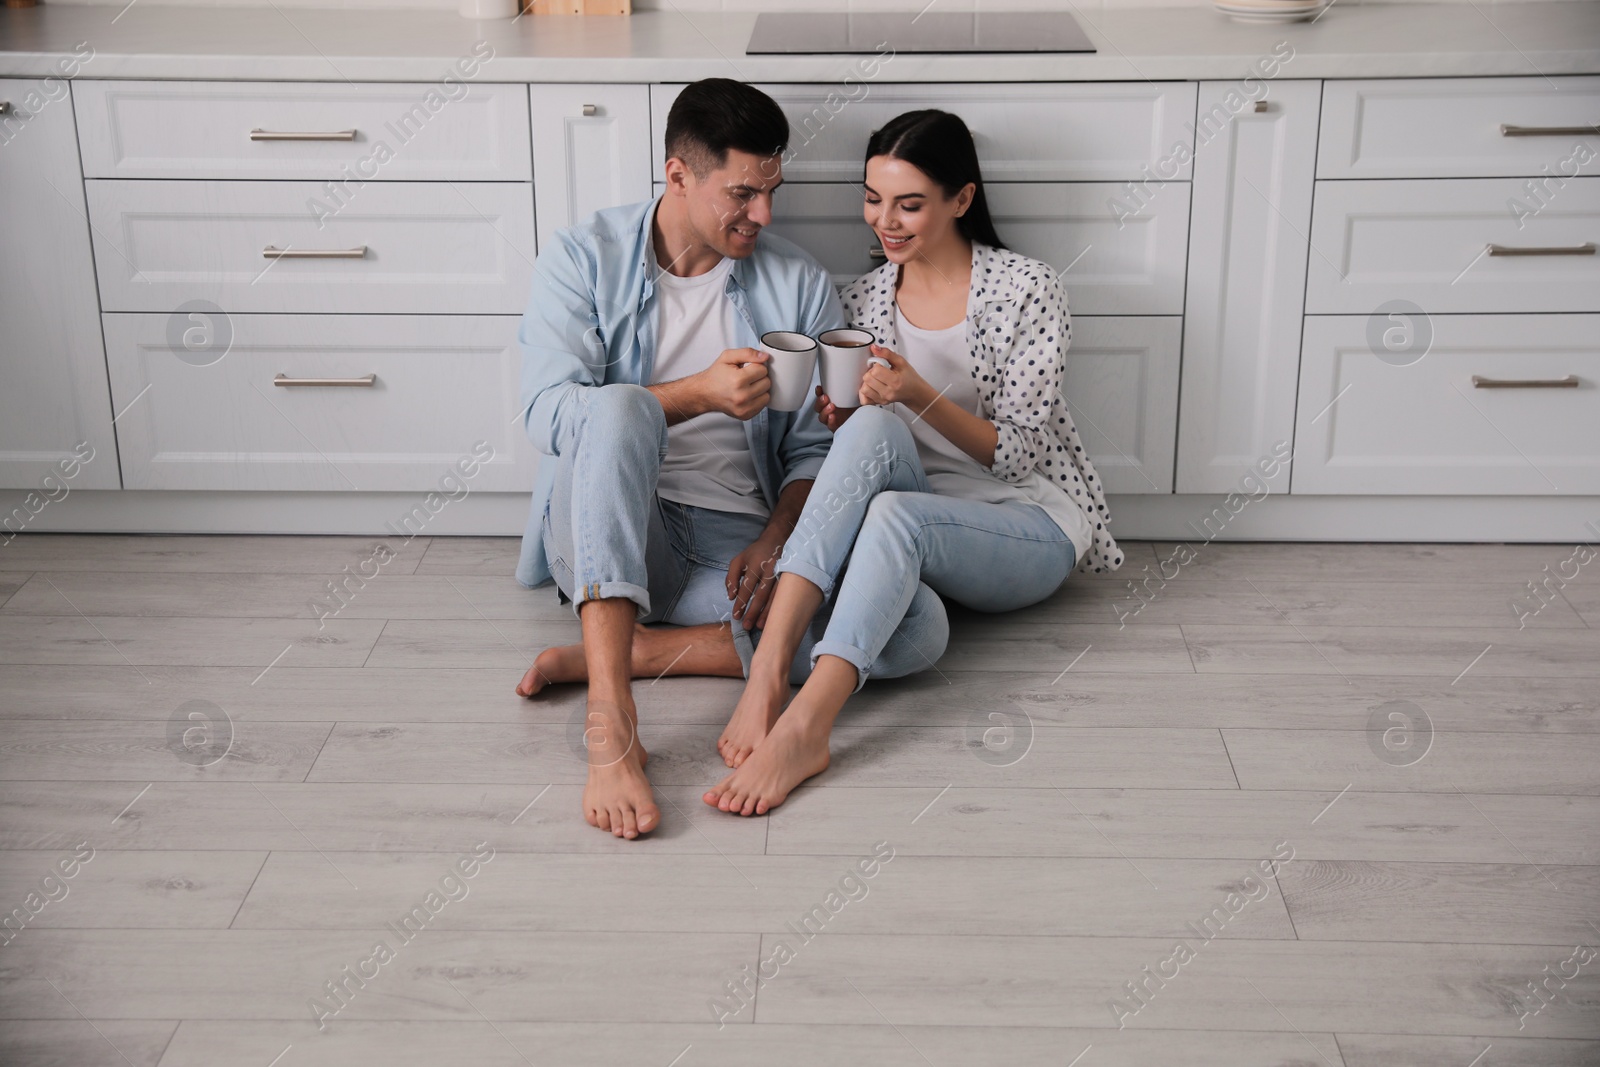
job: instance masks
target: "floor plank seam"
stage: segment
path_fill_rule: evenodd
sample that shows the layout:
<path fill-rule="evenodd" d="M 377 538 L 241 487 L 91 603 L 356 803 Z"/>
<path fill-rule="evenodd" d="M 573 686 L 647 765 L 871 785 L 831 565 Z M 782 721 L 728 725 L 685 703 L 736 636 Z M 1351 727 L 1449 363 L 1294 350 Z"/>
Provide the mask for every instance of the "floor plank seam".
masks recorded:
<path fill-rule="evenodd" d="M 1230 771 L 1234 777 L 1237 788 L 1242 791 L 1243 789 L 1227 743 L 1224 730 L 1218 726 L 1217 731 L 1218 736 L 1230 765 Z"/>
<path fill-rule="evenodd" d="M 376 651 L 383 638 L 390 620 L 384 619 L 384 623 L 372 644 L 367 655 L 360 666 L 364 668 L 370 660 L 372 656 Z"/>
<path fill-rule="evenodd" d="M 241 898 L 239 905 L 226 928 L 230 930 L 236 929 L 235 924 L 243 908 L 271 857 L 273 851 L 269 850 L 263 858 L 262 862 L 250 884 Z"/>
<path fill-rule="evenodd" d="M 328 743 L 341 721 L 336 719 L 329 726 L 328 731 L 318 748 L 317 753 L 312 759 L 306 771 L 299 784 L 312 784 L 309 780 Z"/>

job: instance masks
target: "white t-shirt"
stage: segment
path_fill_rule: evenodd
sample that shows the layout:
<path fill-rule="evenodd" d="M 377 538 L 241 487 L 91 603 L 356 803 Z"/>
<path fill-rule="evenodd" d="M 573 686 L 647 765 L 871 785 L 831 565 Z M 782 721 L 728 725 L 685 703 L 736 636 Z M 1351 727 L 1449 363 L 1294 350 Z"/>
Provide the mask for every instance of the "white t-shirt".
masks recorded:
<path fill-rule="evenodd" d="M 668 426 L 668 452 L 661 466 L 657 492 L 660 497 L 678 503 L 720 511 L 768 517 L 769 511 L 756 479 L 756 469 L 742 422 L 722 412 L 710 412 Z M 734 261 L 726 257 L 708 273 L 683 278 L 664 271 L 654 278 L 659 306 L 657 341 L 651 385 L 684 378 L 706 369 L 724 350 L 736 347 L 735 309 L 724 288 Z"/>
<path fill-rule="evenodd" d="M 899 402 L 887 406 L 909 424 L 931 490 L 942 495 L 988 503 L 1022 502 L 1039 505 L 1072 542 L 1078 559 L 1090 548 L 1092 534 L 1087 517 L 1064 489 L 1035 470 L 1019 483 L 1006 482 L 987 471 L 983 466 Z M 926 330 L 911 324 L 895 304 L 896 332 L 901 344 L 901 353 L 924 379 L 965 411 L 981 416 L 977 387 L 971 373 L 972 357 L 966 344 L 966 320 L 941 330 Z"/>

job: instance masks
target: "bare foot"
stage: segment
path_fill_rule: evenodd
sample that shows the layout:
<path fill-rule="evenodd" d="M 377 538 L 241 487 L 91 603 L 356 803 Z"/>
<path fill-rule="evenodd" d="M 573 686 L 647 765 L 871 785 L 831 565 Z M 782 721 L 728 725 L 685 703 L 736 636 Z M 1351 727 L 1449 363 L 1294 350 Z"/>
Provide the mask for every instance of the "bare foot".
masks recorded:
<path fill-rule="evenodd" d="M 733 773 L 703 795 L 704 802 L 723 811 L 742 815 L 763 814 L 782 803 L 793 789 L 806 779 L 822 772 L 829 766 L 828 729 L 809 724 L 803 716 L 792 711 L 779 718 L 768 734 Z"/>
<path fill-rule="evenodd" d="M 517 694 L 526 698 L 533 697 L 549 684 L 556 683 L 587 681 L 587 671 L 584 649 L 581 644 L 548 648 L 539 654 L 516 688 Z"/>
<path fill-rule="evenodd" d="M 786 680 L 774 685 L 765 685 L 753 679 L 747 684 L 728 723 L 717 742 L 717 748 L 727 766 L 737 769 L 750 754 L 770 733 L 790 695 L 789 685 Z"/>
<path fill-rule="evenodd" d="M 632 839 L 659 826 L 660 812 L 653 800 L 653 794 L 643 769 L 646 757 L 636 738 L 636 715 L 631 709 L 591 702 L 586 716 L 592 724 L 586 737 L 589 765 L 589 773 L 582 800 L 585 818 L 591 825 L 628 839 Z"/>

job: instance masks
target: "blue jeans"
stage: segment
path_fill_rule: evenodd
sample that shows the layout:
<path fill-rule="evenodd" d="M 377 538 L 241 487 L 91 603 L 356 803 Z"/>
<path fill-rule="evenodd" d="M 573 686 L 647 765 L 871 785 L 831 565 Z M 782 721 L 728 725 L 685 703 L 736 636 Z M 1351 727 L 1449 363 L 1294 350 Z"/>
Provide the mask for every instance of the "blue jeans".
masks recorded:
<path fill-rule="evenodd" d="M 759 537 L 767 523 L 758 516 L 714 511 L 663 500 L 655 494 L 660 464 L 667 451 L 666 419 L 658 401 L 642 386 L 617 384 L 582 389 L 575 394 L 581 406 L 563 428 L 553 492 L 543 518 L 542 534 L 553 577 L 577 610 L 587 600 L 624 597 L 636 603 L 639 622 L 682 626 L 727 622 L 746 675 L 760 635 L 732 617 L 733 602 L 726 593 L 726 576 L 733 559 Z M 875 677 L 896 677 L 927 668 L 943 652 L 947 631 L 942 604 L 929 592 L 930 601 L 905 614 L 905 625 L 893 630 L 874 669 Z M 802 683 L 812 669 L 811 647 L 827 626 L 826 614 L 819 614 L 791 665 L 791 682 Z"/>
<path fill-rule="evenodd" d="M 812 664 L 822 653 L 837 656 L 858 668 L 858 691 L 908 611 L 934 593 L 981 612 L 1005 612 L 1047 599 L 1071 572 L 1076 562 L 1074 544 L 1041 507 L 1021 502 L 990 504 L 930 493 L 910 429 L 898 415 L 880 406 L 862 406 L 840 427 L 810 495 L 806 509 L 775 570 L 804 577 L 820 588 L 832 609 L 822 637 L 811 646 Z"/>

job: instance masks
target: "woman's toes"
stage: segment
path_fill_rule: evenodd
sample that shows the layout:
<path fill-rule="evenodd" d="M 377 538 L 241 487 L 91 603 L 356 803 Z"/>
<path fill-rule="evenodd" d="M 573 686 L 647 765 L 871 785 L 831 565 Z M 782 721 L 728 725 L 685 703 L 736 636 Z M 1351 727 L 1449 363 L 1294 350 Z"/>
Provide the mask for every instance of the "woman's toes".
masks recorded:
<path fill-rule="evenodd" d="M 639 830 L 636 815 L 632 808 L 624 808 L 622 812 L 623 822 L 623 836 L 630 839 L 638 837 Z"/>

